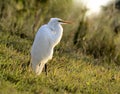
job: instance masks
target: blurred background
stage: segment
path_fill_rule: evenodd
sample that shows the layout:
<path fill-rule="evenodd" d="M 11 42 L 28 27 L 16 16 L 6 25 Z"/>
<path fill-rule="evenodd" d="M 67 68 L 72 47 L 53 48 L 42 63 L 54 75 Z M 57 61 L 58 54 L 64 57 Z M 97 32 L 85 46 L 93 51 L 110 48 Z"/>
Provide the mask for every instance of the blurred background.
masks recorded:
<path fill-rule="evenodd" d="M 80 51 L 85 54 L 91 55 L 95 58 L 106 59 L 110 61 L 108 62 L 115 62 L 120 64 L 120 38 L 119 34 L 120 28 L 120 1 L 118 0 L 110 0 L 98 1 L 97 4 L 95 0 L 30 0 L 32 1 L 26 0 L 3 0 L 5 1 L 0 0 L 0 32 L 4 32 L 4 33 L 8 32 L 12 35 L 14 34 L 22 38 L 27 38 L 33 40 L 35 34 L 40 26 L 48 22 L 51 17 L 56 17 L 67 20 L 73 21 L 73 24 L 69 26 L 64 26 L 64 35 L 62 40 L 63 45 L 65 43 L 64 47 L 62 48 L 65 50 L 71 51 L 71 50 L 73 46 Z"/>

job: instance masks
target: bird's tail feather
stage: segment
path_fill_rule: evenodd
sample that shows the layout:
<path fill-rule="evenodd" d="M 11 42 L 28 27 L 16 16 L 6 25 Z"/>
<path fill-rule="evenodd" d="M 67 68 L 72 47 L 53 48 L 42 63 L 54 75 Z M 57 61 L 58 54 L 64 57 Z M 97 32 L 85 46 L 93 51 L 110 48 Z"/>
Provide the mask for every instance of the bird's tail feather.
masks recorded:
<path fill-rule="evenodd" d="M 45 63 L 40 63 L 40 65 L 37 65 L 36 68 L 36 74 L 39 75 L 40 75 L 45 65 Z"/>
<path fill-rule="evenodd" d="M 45 65 L 45 62 L 47 61 L 42 61 L 38 63 L 38 61 L 36 61 L 33 59 L 31 59 L 32 68 L 37 75 L 40 75 Z"/>

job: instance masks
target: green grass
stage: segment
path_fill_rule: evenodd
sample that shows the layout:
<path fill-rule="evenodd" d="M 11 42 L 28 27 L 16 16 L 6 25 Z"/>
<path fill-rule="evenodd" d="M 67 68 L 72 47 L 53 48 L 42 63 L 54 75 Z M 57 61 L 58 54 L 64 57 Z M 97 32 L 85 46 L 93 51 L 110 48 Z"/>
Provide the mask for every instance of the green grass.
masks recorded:
<path fill-rule="evenodd" d="M 64 42 L 63 41 L 56 47 L 53 59 L 48 64 L 48 75 L 46 76 L 44 70 L 41 75 L 37 76 L 32 72 L 31 68 L 28 63 L 30 56 L 29 54 L 32 42 L 32 39 L 25 38 L 23 39 L 18 36 L 14 34 L 12 35 L 8 32 L 0 32 L 0 84 L 0 94 L 8 94 L 12 91 L 12 94 L 120 94 L 120 67 L 114 64 L 110 64 L 104 60 L 101 64 L 101 61 L 93 59 L 91 56 L 86 56 L 77 50 L 73 48 L 66 48 L 70 46 L 65 46 Z"/>
<path fill-rule="evenodd" d="M 54 1 L 46 0 L 31 0 L 31 2 L 22 0 L 5 0 L 0 3 L 0 94 L 120 94 L 120 58 L 119 60 L 120 54 L 120 34 L 115 34 L 114 30 L 116 26 L 115 26 L 114 22 L 118 23 L 117 22 L 120 15 L 119 12 L 114 13 L 115 9 L 113 12 L 110 4 L 107 10 L 104 10 L 102 14 L 96 18 L 88 20 L 84 18 L 86 11 L 82 6 L 78 7 L 72 3 L 72 0 L 52 0 Z M 37 76 L 34 74 L 28 61 L 30 60 L 30 51 L 33 40 L 33 37 L 35 33 L 41 25 L 47 23 L 51 17 L 59 17 L 63 19 L 70 20 L 74 22 L 72 25 L 66 25 L 64 28 L 64 32 L 62 40 L 60 44 L 55 47 L 53 59 L 48 62 L 48 74 L 46 77 L 44 70 L 41 75 Z M 113 15 L 108 15 L 109 10 Z M 76 41 L 76 44 L 73 44 L 73 41 Z"/>

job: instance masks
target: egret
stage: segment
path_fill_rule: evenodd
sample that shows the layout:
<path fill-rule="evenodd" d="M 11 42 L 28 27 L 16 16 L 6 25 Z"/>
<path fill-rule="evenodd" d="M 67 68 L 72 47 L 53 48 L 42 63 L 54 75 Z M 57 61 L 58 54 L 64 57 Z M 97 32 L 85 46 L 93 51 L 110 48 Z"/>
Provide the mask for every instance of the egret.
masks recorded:
<path fill-rule="evenodd" d="M 63 29 L 61 25 L 62 24 L 69 24 L 72 22 L 66 21 L 61 20 L 63 19 L 57 18 L 51 18 L 49 22 L 46 24 L 41 26 L 35 36 L 35 37 L 31 50 L 31 60 L 32 68 L 37 75 L 40 75 L 44 67 L 48 61 L 49 60 L 51 60 L 53 56 L 54 47 L 59 43 L 62 37 L 63 33 Z"/>

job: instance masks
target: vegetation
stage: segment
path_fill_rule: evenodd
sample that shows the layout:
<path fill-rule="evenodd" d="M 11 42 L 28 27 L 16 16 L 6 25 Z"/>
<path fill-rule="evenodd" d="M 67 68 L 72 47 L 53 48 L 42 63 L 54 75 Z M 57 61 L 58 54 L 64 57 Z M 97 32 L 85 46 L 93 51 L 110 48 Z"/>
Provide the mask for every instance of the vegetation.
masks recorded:
<path fill-rule="evenodd" d="M 91 55 L 93 55 L 93 57 L 103 61 L 103 60 L 107 61 L 106 60 L 110 63 L 115 63 L 120 64 L 120 51 L 118 49 L 120 48 L 119 41 L 119 36 L 120 28 L 119 30 L 120 24 L 120 18 L 119 20 L 120 13 L 115 8 L 114 10 L 113 4 L 111 4 L 106 7 L 103 7 L 103 11 L 100 15 L 96 17 L 90 18 L 84 20 L 82 19 L 79 24 L 79 26 L 74 38 L 74 44 L 83 51 L 83 53 Z"/>
<path fill-rule="evenodd" d="M 115 21 L 120 17 L 119 11 L 113 10 L 112 12 L 111 5 L 103 8 L 103 12 L 100 16 L 89 19 L 85 18 L 86 9 L 74 5 L 72 0 L 30 0 L 32 1 L 26 0 L 5 0 L 0 2 L 0 94 L 10 94 L 8 93 L 17 94 L 72 94 L 120 94 L 120 52 L 119 47 L 120 45 L 119 30 L 117 27 L 117 32 L 118 33 L 114 32 L 119 23 L 119 20 Z M 48 66 L 48 75 L 46 76 L 44 72 L 39 76 L 36 76 L 32 71 L 29 63 L 30 55 L 30 50 L 35 34 L 37 30 L 42 24 L 47 23 L 51 17 L 58 17 L 69 20 L 71 19 L 75 22 L 71 25 L 64 26 L 64 34 L 61 43 L 55 48 L 55 52 L 52 61 L 49 61 Z"/>

